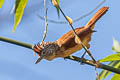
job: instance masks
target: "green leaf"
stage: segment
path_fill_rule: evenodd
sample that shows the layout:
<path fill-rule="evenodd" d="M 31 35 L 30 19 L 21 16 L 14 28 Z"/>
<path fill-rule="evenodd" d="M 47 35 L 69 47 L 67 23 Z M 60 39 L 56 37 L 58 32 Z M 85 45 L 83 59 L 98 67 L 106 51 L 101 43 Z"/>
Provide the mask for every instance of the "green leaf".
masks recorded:
<path fill-rule="evenodd" d="M 120 74 L 114 74 L 114 75 L 111 80 L 120 80 Z"/>
<path fill-rule="evenodd" d="M 56 0 L 56 1 L 59 6 L 59 0 Z"/>
<path fill-rule="evenodd" d="M 59 8 L 56 8 L 58 16 L 59 19 L 60 17 Z"/>
<path fill-rule="evenodd" d="M 102 70 L 100 74 L 99 73 L 100 79 L 100 80 L 103 79 L 103 80 L 112 72 L 110 72 L 107 70 Z M 113 63 L 113 61 L 108 64 L 110 67 Z"/>
<path fill-rule="evenodd" d="M 56 8 L 58 16 L 58 19 L 60 17 L 59 8 L 57 6 Z M 59 5 L 59 0 L 56 0 L 58 5 Z"/>
<path fill-rule="evenodd" d="M 113 38 L 113 45 L 112 50 L 116 52 L 120 52 L 120 45 L 118 41 Z"/>
<path fill-rule="evenodd" d="M 28 1 L 29 0 L 16 0 L 15 5 L 15 14 L 14 27 L 12 32 L 14 32 L 16 28 L 20 22 L 24 11 L 24 7 L 25 8 Z"/>
<path fill-rule="evenodd" d="M 116 53 L 118 54 L 113 54 L 108 56 L 103 59 L 99 60 L 99 62 L 103 62 L 114 61 L 120 60 L 120 53 Z"/>
<path fill-rule="evenodd" d="M 59 8 L 58 6 L 55 6 L 56 10 L 57 10 L 58 18 L 60 17 Z M 59 6 L 59 0 L 56 0 L 56 1 Z M 53 0 L 51 0 L 51 1 L 52 1 Z"/>
<path fill-rule="evenodd" d="M 102 70 L 99 76 L 100 76 L 100 80 L 104 80 L 107 76 L 111 74 L 111 72 L 107 70 Z M 114 68 L 118 68 L 120 65 L 120 61 L 113 61 L 111 62 L 107 65 L 114 67 Z"/>
<path fill-rule="evenodd" d="M 4 0 L 0 0 L 0 8 L 1 8 L 4 2 Z"/>

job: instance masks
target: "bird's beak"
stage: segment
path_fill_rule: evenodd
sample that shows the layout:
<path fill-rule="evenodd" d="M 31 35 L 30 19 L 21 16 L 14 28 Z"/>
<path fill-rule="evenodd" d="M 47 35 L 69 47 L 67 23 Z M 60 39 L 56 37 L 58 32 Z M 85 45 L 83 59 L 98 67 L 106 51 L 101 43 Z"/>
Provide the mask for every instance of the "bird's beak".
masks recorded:
<path fill-rule="evenodd" d="M 44 57 L 45 56 L 38 56 L 40 57 L 36 60 L 35 64 L 39 63 Z"/>

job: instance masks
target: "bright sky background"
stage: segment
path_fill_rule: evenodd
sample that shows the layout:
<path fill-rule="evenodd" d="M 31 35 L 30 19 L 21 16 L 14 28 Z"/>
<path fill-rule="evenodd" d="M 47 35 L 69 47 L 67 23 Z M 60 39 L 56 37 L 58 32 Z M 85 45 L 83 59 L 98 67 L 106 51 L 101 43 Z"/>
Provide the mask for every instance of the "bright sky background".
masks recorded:
<path fill-rule="evenodd" d="M 66 60 L 59 58 L 52 61 L 42 60 L 38 65 L 34 64 L 37 58 L 37 56 L 33 57 L 33 51 L 29 49 L 14 45 L 3 42 L 0 42 L 0 80 L 95 80 L 96 76 L 94 69 L 95 68 L 88 65 L 80 65 L 80 63 L 69 60 Z M 14 0 L 5 0 L 5 2 L 0 10 L 0 36 L 1 36 L 28 43 L 33 44 L 35 44 L 41 41 L 44 30 L 44 21 L 40 19 L 37 15 L 38 14 L 44 17 L 44 13 L 43 0 L 29 0 L 23 16 L 22 20 L 20 24 L 17 28 L 14 34 L 11 34 L 13 28 L 14 22 L 14 15 L 10 13 L 12 9 L 14 2 Z M 109 55 L 115 53 L 113 52 L 112 51 L 112 46 L 113 42 L 112 39 L 113 37 L 119 41 L 120 43 L 120 30 L 119 26 L 120 24 L 120 9 L 119 11 L 120 5 L 120 0 L 106 0 L 106 2 L 100 7 L 104 6 L 108 6 L 110 7 L 108 12 L 96 23 L 95 29 L 97 32 L 93 34 L 92 39 L 91 43 L 90 41 L 91 46 L 90 50 L 95 58 L 97 60 L 101 59 Z M 60 5 L 63 10 L 67 16 L 69 16 L 73 19 L 74 19 L 83 15 L 89 12 L 90 11 L 98 5 L 102 0 L 60 0 Z M 45 41 L 54 41 L 56 40 L 71 29 L 68 24 L 56 24 L 48 22 L 48 32 L 47 37 Z M 51 19 L 59 21 L 57 17 L 56 9 L 52 6 L 50 1 L 47 2 L 48 12 L 48 18 Z M 73 24 L 75 28 L 76 27 L 84 26 L 89 20 L 97 10 L 94 13 L 83 19 Z M 75 55 L 80 57 L 82 52 L 84 51 L 79 51 L 74 54 Z M 59 19 L 61 20 L 65 20 L 60 13 L 61 18 Z M 88 58 L 89 60 L 89 58 L 86 54 L 86 58 Z M 109 80 L 109 78 L 105 79 Z M 97 70 L 100 71 L 100 69 Z"/>

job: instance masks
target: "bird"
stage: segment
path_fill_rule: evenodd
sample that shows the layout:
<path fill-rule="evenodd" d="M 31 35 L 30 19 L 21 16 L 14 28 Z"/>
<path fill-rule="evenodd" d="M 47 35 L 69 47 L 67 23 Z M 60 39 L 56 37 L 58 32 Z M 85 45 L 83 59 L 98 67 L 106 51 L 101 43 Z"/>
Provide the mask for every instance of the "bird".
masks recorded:
<path fill-rule="evenodd" d="M 35 62 L 36 64 L 40 62 L 43 59 L 49 60 L 50 61 L 56 58 L 60 57 L 64 58 L 69 56 L 77 51 L 81 50 L 82 49 L 82 45 L 81 44 L 77 44 L 74 34 L 72 30 L 70 30 L 70 31 L 66 33 L 58 39 L 56 41 L 48 42 L 50 41 L 46 42 L 39 43 L 34 45 L 32 49 L 33 49 L 34 52 L 38 54 L 38 58 L 36 62 Z M 92 17 L 85 26 L 76 28 L 75 27 L 75 31 L 80 39 L 81 39 L 82 42 L 88 49 L 90 46 L 89 42 L 91 41 L 91 39 L 92 33 L 96 31 L 94 30 L 93 30 L 95 26 L 95 23 L 108 11 L 109 7 L 104 6 L 98 10 Z"/>

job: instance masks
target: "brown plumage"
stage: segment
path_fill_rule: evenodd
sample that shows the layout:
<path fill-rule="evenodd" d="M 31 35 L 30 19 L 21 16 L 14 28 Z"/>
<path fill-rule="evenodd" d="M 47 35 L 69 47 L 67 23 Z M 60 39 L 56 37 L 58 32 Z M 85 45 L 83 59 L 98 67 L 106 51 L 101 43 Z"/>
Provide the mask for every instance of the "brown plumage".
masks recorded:
<path fill-rule="evenodd" d="M 82 46 L 81 45 L 76 43 L 75 41 L 75 37 L 72 30 L 71 30 L 65 34 L 56 41 L 54 42 L 47 42 L 40 45 L 40 44 L 35 45 L 33 48 L 34 51 L 38 54 L 39 58 L 36 63 L 37 63 L 42 59 L 52 60 L 53 59 L 59 57 L 63 57 L 63 58 L 68 56 L 81 49 L 82 49 Z M 102 8 L 98 10 L 95 14 L 89 21 L 85 26 L 81 27 L 75 29 L 75 31 L 81 40 L 84 44 L 85 46 L 89 48 L 90 46 L 89 41 L 91 41 L 91 38 L 92 34 L 94 31 L 93 29 L 96 22 L 101 16 L 107 12 L 108 8 L 109 7 L 102 7 Z"/>

